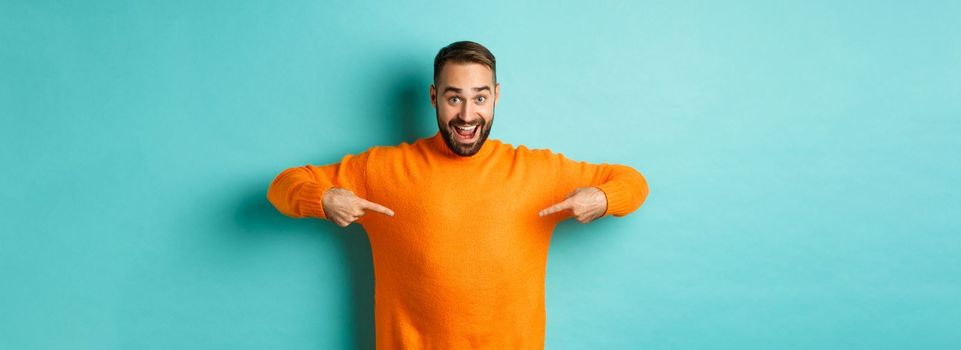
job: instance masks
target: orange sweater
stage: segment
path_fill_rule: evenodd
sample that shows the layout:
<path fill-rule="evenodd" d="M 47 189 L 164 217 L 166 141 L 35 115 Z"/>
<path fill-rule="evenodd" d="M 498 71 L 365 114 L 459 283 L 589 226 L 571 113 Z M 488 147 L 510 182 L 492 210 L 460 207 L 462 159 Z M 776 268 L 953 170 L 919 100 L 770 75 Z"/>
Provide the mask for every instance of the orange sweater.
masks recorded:
<path fill-rule="evenodd" d="M 345 155 L 340 162 L 321 166 L 309 165 L 286 169 L 273 180 L 266 197 L 284 216 L 326 218 L 321 203 L 323 191 L 334 186 L 349 189 L 359 196 L 394 210 L 393 217 L 370 211 L 357 221 L 369 235 L 374 268 L 376 348 L 381 349 L 469 349 L 543 349 L 545 332 L 545 274 L 549 244 L 554 226 L 572 215 L 569 210 L 542 217 L 537 212 L 560 201 L 577 187 L 595 186 L 604 191 L 609 204 L 605 215 L 624 216 L 638 208 L 650 192 L 644 176 L 626 165 L 578 163 L 550 150 L 514 146 L 489 138 L 477 154 L 470 157 L 457 156 L 446 146 L 439 132 L 410 144 L 371 147 L 363 153 Z"/>

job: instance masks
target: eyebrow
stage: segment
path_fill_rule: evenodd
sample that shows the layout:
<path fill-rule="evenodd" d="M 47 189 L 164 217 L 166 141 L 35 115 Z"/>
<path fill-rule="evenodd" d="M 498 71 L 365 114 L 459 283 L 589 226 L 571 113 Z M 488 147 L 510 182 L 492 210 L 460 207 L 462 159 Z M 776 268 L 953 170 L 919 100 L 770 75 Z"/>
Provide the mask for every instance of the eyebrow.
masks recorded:
<path fill-rule="evenodd" d="M 445 94 L 452 91 L 456 93 L 460 93 L 464 90 L 460 88 L 452 87 L 449 86 L 444 89 L 443 93 Z M 476 87 L 472 88 L 473 91 L 478 92 L 486 90 L 489 92 L 491 90 L 490 86 L 486 86 Z"/>

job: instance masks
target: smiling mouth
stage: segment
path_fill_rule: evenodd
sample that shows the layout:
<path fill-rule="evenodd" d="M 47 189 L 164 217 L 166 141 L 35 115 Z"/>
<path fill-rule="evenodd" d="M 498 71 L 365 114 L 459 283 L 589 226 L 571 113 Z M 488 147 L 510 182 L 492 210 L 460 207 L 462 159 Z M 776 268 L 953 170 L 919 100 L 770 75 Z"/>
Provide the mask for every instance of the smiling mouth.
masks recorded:
<path fill-rule="evenodd" d="M 454 126 L 456 136 L 458 140 L 465 141 L 469 141 L 475 138 L 480 125 L 475 125 L 468 127 Z"/>

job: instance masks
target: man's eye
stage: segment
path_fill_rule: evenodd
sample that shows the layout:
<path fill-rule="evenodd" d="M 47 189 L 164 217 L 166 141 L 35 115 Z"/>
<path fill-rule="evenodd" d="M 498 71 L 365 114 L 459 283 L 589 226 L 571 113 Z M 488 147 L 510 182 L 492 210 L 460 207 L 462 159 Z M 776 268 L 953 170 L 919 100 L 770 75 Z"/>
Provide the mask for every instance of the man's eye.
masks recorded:
<path fill-rule="evenodd" d="M 449 102 L 454 103 L 456 103 L 460 101 L 460 98 L 458 97 L 451 97 L 450 99 L 449 97 Z"/>
<path fill-rule="evenodd" d="M 486 101 L 486 96 L 478 96 L 477 99 L 478 102 L 482 102 Z"/>

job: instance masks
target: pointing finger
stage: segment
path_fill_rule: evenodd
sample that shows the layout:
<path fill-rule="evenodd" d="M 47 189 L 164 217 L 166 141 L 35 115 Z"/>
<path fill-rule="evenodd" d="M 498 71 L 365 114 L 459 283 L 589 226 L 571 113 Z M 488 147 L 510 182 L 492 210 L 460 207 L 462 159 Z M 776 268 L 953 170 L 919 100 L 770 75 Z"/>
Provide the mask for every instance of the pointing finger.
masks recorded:
<path fill-rule="evenodd" d="M 565 201 L 560 202 L 549 207 L 543 210 L 539 214 L 540 216 L 544 216 L 548 215 L 564 210 L 572 208 L 572 202 L 568 200 L 563 200 Z"/>
<path fill-rule="evenodd" d="M 362 208 L 369 209 L 390 216 L 394 216 L 394 212 L 390 209 L 382 205 L 362 199 Z"/>

